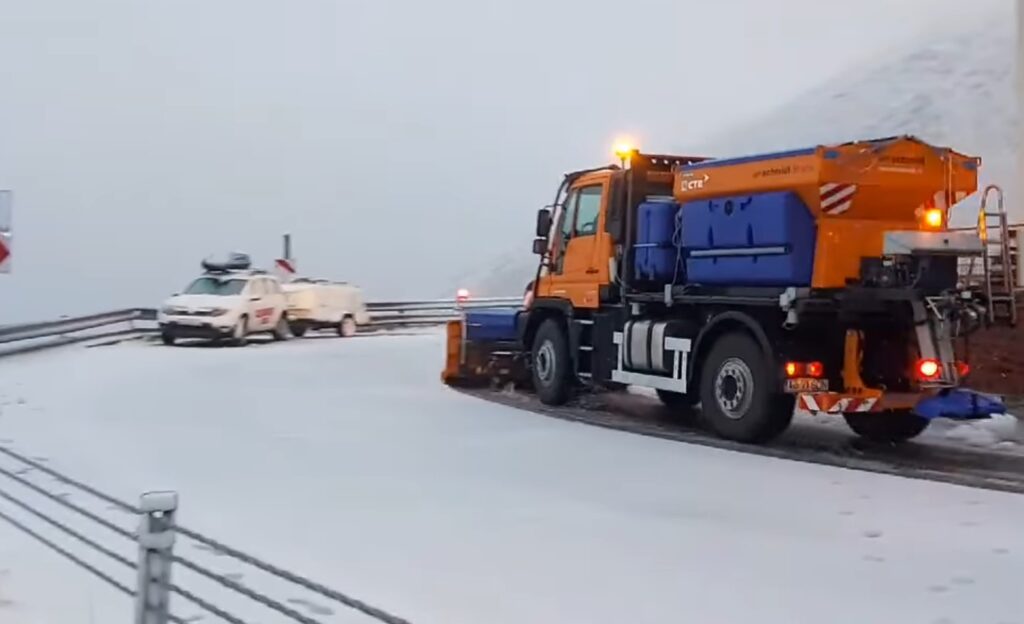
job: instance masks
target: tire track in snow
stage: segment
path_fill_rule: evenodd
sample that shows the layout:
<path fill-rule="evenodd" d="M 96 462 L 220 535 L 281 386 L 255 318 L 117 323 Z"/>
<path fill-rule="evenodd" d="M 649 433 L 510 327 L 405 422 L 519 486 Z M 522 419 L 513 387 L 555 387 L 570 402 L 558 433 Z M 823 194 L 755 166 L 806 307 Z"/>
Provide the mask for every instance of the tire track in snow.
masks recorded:
<path fill-rule="evenodd" d="M 696 425 L 686 426 L 673 422 L 670 413 L 660 403 L 642 396 L 614 392 L 585 395 L 562 407 L 547 407 L 532 395 L 519 391 L 456 388 L 459 392 L 484 400 L 554 418 L 657 438 L 782 459 L 792 460 L 1015 493 L 1024 493 L 1024 455 L 974 449 L 931 442 L 925 438 L 899 445 L 875 444 L 856 438 L 844 430 L 806 418 L 795 418 L 789 430 L 772 443 L 762 446 L 746 444 L 722 439 Z"/>

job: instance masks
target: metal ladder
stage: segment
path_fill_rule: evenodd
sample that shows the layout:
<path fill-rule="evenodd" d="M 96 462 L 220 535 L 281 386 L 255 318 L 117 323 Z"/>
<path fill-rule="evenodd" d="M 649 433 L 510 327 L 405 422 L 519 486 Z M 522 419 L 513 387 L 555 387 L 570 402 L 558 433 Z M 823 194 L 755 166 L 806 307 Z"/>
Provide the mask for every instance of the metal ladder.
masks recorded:
<path fill-rule="evenodd" d="M 1002 189 L 996 185 L 988 185 L 983 192 L 978 215 L 977 231 L 983 245 L 982 264 L 982 275 L 984 292 L 987 300 L 987 310 L 988 322 L 992 324 L 999 322 L 1015 326 L 1017 322 L 1017 308 L 1015 294 L 1017 290 L 1017 265 L 1018 241 L 1009 227 Z M 996 193 L 997 205 L 994 211 L 990 209 L 988 201 L 991 192 Z M 972 257 L 968 274 L 969 278 L 974 276 L 974 260 Z"/>

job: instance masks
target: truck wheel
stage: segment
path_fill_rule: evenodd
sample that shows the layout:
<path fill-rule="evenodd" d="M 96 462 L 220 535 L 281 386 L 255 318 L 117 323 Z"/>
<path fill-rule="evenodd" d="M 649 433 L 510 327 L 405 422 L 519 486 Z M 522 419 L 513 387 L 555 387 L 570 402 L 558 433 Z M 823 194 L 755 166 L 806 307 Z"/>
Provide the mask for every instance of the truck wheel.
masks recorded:
<path fill-rule="evenodd" d="M 873 442 L 896 443 L 907 441 L 921 434 L 930 424 L 929 420 L 917 415 L 908 409 L 890 410 L 879 412 L 851 413 L 843 414 L 848 425 L 857 435 Z"/>
<path fill-rule="evenodd" d="M 340 337 L 351 337 L 355 335 L 357 330 L 357 326 L 355 321 L 350 315 L 343 318 L 338 327 L 338 333 Z"/>
<path fill-rule="evenodd" d="M 275 341 L 284 341 L 291 337 L 291 332 L 287 317 L 283 313 L 272 332 L 272 336 Z"/>
<path fill-rule="evenodd" d="M 248 341 L 248 322 L 247 317 L 243 314 L 239 319 L 232 330 L 231 337 L 231 342 L 233 345 L 241 347 L 246 345 Z"/>
<path fill-rule="evenodd" d="M 168 332 L 161 332 L 161 340 L 164 345 L 171 346 L 175 344 L 176 339 L 174 335 Z"/>
<path fill-rule="evenodd" d="M 546 319 L 541 325 L 534 339 L 531 364 L 533 387 L 543 403 L 550 405 L 562 405 L 569 400 L 571 387 L 570 383 L 571 361 L 566 336 L 560 323 L 554 319 Z"/>
<path fill-rule="evenodd" d="M 298 322 L 294 322 L 290 324 L 290 330 L 293 336 L 301 338 L 306 333 L 307 329 L 306 324 Z"/>
<path fill-rule="evenodd" d="M 745 333 L 731 333 L 719 338 L 713 346 L 702 368 L 700 398 L 704 417 L 712 429 L 721 437 L 732 440 L 758 443 L 767 442 L 783 432 L 792 421 L 795 396 L 776 393 L 765 355 L 755 341 Z"/>

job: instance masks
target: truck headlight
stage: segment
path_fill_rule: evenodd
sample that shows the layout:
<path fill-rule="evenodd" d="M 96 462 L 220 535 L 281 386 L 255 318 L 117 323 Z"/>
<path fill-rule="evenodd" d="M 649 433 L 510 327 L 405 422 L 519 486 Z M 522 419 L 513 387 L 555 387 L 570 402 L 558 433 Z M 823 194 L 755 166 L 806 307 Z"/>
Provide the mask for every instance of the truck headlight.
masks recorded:
<path fill-rule="evenodd" d="M 214 308 L 209 311 L 210 316 L 218 317 L 227 314 L 229 310 L 225 308 Z"/>
<path fill-rule="evenodd" d="M 166 306 L 161 308 L 160 313 L 167 315 L 174 315 L 179 314 L 183 311 L 179 308 L 170 306 Z"/>

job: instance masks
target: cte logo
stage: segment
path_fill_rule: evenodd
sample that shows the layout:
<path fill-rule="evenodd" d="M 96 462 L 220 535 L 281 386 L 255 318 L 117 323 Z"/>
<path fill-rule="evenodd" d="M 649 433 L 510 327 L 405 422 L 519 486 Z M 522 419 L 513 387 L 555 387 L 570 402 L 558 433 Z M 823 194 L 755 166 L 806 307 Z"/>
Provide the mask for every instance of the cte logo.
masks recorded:
<path fill-rule="evenodd" d="M 694 190 L 699 190 L 704 188 L 704 184 L 709 180 L 709 176 L 705 173 L 702 178 L 694 179 L 682 179 L 680 183 L 680 190 L 683 192 Z"/>

